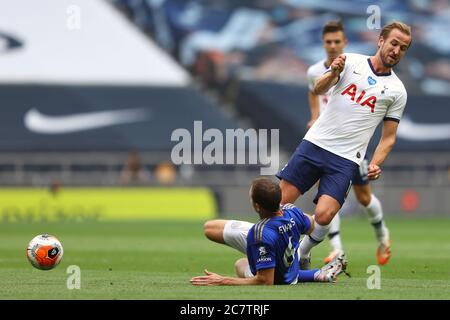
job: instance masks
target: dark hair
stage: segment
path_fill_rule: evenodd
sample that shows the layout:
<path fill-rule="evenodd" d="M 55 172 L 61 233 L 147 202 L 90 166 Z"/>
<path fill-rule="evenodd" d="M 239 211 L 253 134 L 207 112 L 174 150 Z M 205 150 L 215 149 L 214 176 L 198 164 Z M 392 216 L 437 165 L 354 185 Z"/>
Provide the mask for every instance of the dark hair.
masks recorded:
<path fill-rule="evenodd" d="M 330 21 L 326 24 L 325 24 L 322 30 L 322 36 L 323 36 L 327 33 L 331 33 L 341 31 L 344 33 L 345 33 L 343 25 L 341 21 Z"/>
<path fill-rule="evenodd" d="M 253 181 L 251 191 L 251 195 L 253 202 L 257 203 L 264 209 L 271 212 L 275 212 L 279 210 L 279 206 L 281 201 L 282 194 L 279 185 L 273 181 L 267 178 L 259 178 Z"/>

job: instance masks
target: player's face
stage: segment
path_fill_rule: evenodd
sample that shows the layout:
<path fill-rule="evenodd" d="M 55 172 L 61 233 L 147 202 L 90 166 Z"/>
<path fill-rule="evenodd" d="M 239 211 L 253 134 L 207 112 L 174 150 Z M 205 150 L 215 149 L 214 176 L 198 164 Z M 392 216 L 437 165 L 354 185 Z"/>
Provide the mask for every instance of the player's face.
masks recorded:
<path fill-rule="evenodd" d="M 380 50 L 380 57 L 382 62 L 385 67 L 392 68 L 398 63 L 408 50 L 409 45 L 411 41 L 411 37 L 405 34 L 397 29 L 393 29 L 389 34 L 386 39 L 380 38 L 379 42 Z"/>
<path fill-rule="evenodd" d="M 336 58 L 342 53 L 343 53 L 345 47 L 347 43 L 347 41 L 343 32 L 341 31 L 336 31 L 338 32 L 333 32 L 325 33 L 323 36 L 323 46 L 327 54 L 327 57 L 332 60 Z"/>

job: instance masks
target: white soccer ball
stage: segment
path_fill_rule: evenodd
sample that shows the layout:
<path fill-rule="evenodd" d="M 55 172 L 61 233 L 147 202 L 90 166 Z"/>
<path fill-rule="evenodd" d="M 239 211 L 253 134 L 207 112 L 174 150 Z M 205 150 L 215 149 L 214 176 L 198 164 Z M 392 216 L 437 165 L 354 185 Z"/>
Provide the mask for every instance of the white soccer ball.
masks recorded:
<path fill-rule="evenodd" d="M 27 257 L 31 264 L 36 268 L 42 270 L 48 270 L 52 269 L 57 266 L 60 262 L 63 256 L 63 248 L 61 242 L 55 237 L 48 234 L 43 234 L 35 237 L 29 242 L 28 246 L 26 251 Z"/>

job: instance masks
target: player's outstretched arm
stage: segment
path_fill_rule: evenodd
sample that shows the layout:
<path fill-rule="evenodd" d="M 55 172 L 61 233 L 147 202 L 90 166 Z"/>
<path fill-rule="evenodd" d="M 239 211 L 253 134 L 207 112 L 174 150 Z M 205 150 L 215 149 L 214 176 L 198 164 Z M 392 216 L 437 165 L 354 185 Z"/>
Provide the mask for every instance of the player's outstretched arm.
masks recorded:
<path fill-rule="evenodd" d="M 344 54 L 340 54 L 330 65 L 330 70 L 320 77 L 316 82 L 313 91 L 314 95 L 322 95 L 326 93 L 333 86 L 338 82 L 341 73 L 344 69 L 346 57 Z"/>
<path fill-rule="evenodd" d="M 372 180 L 378 179 L 380 177 L 381 173 L 380 165 L 384 162 L 394 145 L 396 140 L 396 134 L 398 126 L 398 122 L 389 120 L 383 122 L 383 126 L 382 135 L 379 142 L 372 159 L 369 165 L 368 172 L 368 178 Z"/>
<path fill-rule="evenodd" d="M 258 271 L 256 276 L 249 278 L 242 278 L 226 277 L 209 271 L 205 269 L 204 271 L 206 275 L 194 277 L 190 280 L 191 284 L 196 285 L 206 285 L 210 286 L 227 285 L 274 285 L 274 274 L 275 268 L 271 268 L 269 269 L 264 269 Z"/>
<path fill-rule="evenodd" d="M 311 116 L 311 118 L 307 124 L 307 129 L 309 129 L 314 123 L 318 118 L 319 116 L 320 111 L 319 96 L 315 95 L 313 92 L 309 91 L 308 94 L 308 98 Z"/>

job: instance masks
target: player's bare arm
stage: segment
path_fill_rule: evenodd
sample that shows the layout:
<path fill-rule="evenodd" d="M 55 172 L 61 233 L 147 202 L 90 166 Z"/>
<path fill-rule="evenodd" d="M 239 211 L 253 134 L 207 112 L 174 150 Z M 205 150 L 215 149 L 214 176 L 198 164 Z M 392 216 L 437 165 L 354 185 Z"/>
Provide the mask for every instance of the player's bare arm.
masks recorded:
<path fill-rule="evenodd" d="M 268 269 L 264 269 L 257 271 L 256 276 L 249 278 L 244 278 L 226 277 L 209 271 L 205 269 L 204 271 L 206 275 L 204 276 L 199 276 L 195 277 L 190 280 L 191 284 L 196 285 L 212 286 L 227 285 L 274 285 L 274 280 L 275 268 Z"/>
<path fill-rule="evenodd" d="M 314 94 L 313 92 L 309 91 L 308 94 L 309 107 L 310 107 L 311 118 L 309 122 L 307 124 L 307 128 L 309 129 L 319 117 L 320 107 L 319 100 L 319 96 Z"/>
<path fill-rule="evenodd" d="M 316 81 L 313 91 L 314 95 L 322 95 L 326 93 L 333 86 L 338 82 L 340 74 L 344 69 L 346 57 L 343 53 L 334 59 L 330 66 L 330 70 L 323 75 Z"/>
<path fill-rule="evenodd" d="M 381 172 L 380 165 L 383 163 L 395 144 L 396 138 L 396 134 L 398 126 L 398 122 L 389 120 L 383 122 L 383 126 L 382 135 L 374 154 L 368 169 L 368 178 L 372 180 L 380 178 Z"/>

